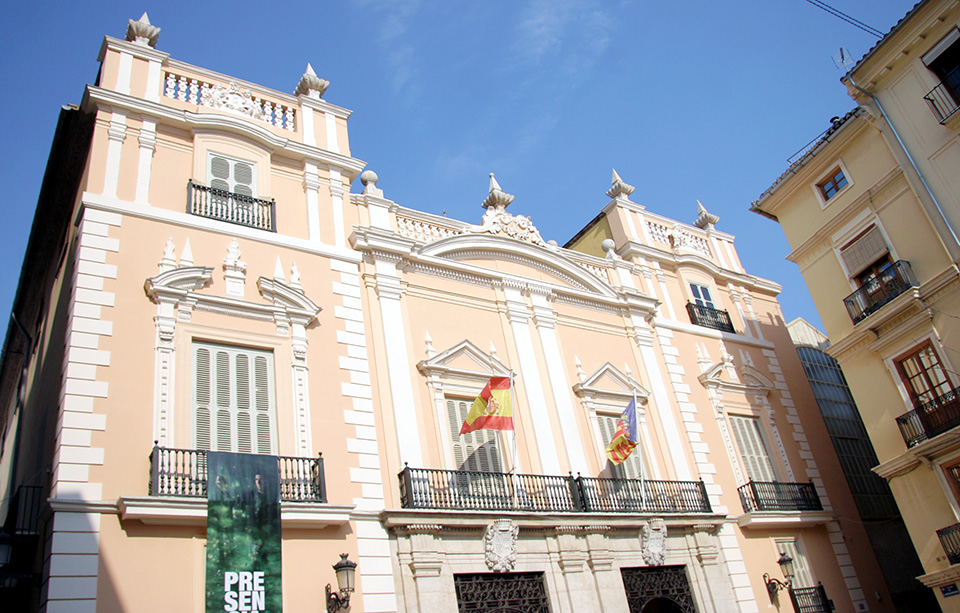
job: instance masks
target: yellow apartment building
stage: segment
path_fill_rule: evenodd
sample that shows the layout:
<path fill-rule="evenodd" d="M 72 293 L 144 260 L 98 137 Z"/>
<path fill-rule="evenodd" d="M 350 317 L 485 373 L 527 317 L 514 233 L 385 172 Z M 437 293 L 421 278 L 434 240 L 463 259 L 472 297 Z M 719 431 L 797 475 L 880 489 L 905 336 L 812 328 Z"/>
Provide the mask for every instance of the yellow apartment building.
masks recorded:
<path fill-rule="evenodd" d="M 598 215 L 562 247 L 545 238 L 491 174 L 488 189 L 460 195 L 477 203 L 477 218 L 460 222 L 396 203 L 349 147 L 348 110 L 323 99 L 327 85 L 310 66 L 289 95 L 182 62 L 155 48 L 160 31 L 144 17 L 129 24 L 126 39 L 104 38 L 98 81 L 61 112 L 0 363 L 0 519 L 0 601 L 30 612 L 264 610 L 263 597 L 292 611 L 758 612 L 767 610 L 889 612 L 895 609 L 776 301 L 780 286 L 744 271 L 730 233 L 701 205 L 688 224 L 664 217 L 629 199 L 635 189 L 615 174 L 607 191 L 598 179 Z M 263 561 L 281 570 L 265 589 L 263 571 L 224 571 L 222 607 L 211 606 L 211 565 L 227 522 L 220 513 L 233 478 L 214 470 L 224 457 L 260 466 L 236 500 L 256 505 L 257 518 L 277 511 L 281 547 Z M 466 412 L 492 376 L 511 380 L 515 430 L 458 434 Z M 626 463 L 610 465 L 604 450 L 631 401 L 638 411 L 638 446 Z M 265 546 L 254 523 L 240 541 L 254 554 Z"/>
<path fill-rule="evenodd" d="M 830 128 L 795 156 L 786 172 L 753 204 L 753 210 L 779 222 L 792 248 L 789 258 L 801 268 L 832 345 L 826 351 L 840 362 L 880 461 L 873 471 L 888 480 L 923 568 L 919 580 L 936 591 L 943 610 L 960 611 L 957 586 L 960 579 L 960 409 L 956 390 L 960 383 L 960 282 L 958 229 L 960 222 L 960 3 L 953 1 L 924 1 L 917 4 L 882 40 L 851 68 L 842 80 L 858 106 L 844 117 L 832 119 Z"/>

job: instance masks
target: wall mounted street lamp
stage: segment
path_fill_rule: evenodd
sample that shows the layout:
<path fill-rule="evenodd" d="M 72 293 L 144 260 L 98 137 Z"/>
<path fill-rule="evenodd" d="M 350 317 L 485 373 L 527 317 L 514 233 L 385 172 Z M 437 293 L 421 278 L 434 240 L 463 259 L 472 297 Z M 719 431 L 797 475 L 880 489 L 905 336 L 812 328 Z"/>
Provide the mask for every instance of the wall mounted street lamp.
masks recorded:
<path fill-rule="evenodd" d="M 791 588 L 791 584 L 794 572 L 793 559 L 785 553 L 781 553 L 780 557 L 777 561 L 786 580 L 784 583 L 765 573 L 763 577 L 769 595 L 772 599 L 776 595 L 778 591 Z"/>
<path fill-rule="evenodd" d="M 328 613 L 334 613 L 349 608 L 350 595 L 354 592 L 355 586 L 355 575 L 357 564 L 348 559 L 348 554 L 343 553 L 339 562 L 332 567 L 336 573 L 338 585 L 338 592 L 333 591 L 329 582 L 326 587 L 326 600 Z"/>

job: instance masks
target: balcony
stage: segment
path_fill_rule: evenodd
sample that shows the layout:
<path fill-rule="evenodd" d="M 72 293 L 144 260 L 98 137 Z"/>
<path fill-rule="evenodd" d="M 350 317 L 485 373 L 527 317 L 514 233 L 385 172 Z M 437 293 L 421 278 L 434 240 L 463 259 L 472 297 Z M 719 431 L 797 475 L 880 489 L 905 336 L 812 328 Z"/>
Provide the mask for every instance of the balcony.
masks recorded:
<path fill-rule="evenodd" d="M 790 588 L 790 594 L 796 613 L 831 613 L 834 608 L 831 602 L 827 597 L 825 590 L 821 584 L 815 587 L 803 588 Z"/>
<path fill-rule="evenodd" d="M 822 511 L 823 507 L 813 483 L 762 482 L 752 481 L 738 488 L 744 511 L 748 513 L 759 511 Z"/>
<path fill-rule="evenodd" d="M 187 212 L 194 215 L 267 231 L 276 232 L 276 205 L 274 199 L 266 200 L 196 184 L 192 180 L 188 182 L 188 193 Z"/>
<path fill-rule="evenodd" d="M 206 450 L 188 450 L 154 447 L 151 456 L 152 475 L 149 492 L 150 496 L 199 498 L 207 498 L 207 465 Z M 280 489 L 280 501 L 327 503 L 323 463 L 323 457 L 311 458 L 279 457 Z"/>
<path fill-rule="evenodd" d="M 919 285 L 917 280 L 908 261 L 900 260 L 868 281 L 844 300 L 844 304 L 854 324 L 858 323 L 911 288 Z"/>
<path fill-rule="evenodd" d="M 939 397 L 921 405 L 906 414 L 897 417 L 897 422 L 904 440 L 909 448 L 952 429 L 960 424 L 960 388 L 956 388 Z"/>
<path fill-rule="evenodd" d="M 728 312 L 725 310 L 720 310 L 705 306 L 698 305 L 694 303 L 688 302 L 686 306 L 691 323 L 699 326 L 732 333 L 736 333 Z"/>
<path fill-rule="evenodd" d="M 954 524 L 954 525 L 938 530 L 937 533 L 943 549 L 946 554 L 948 559 L 951 564 L 960 564 L 960 524 Z"/>
<path fill-rule="evenodd" d="M 711 509 L 703 482 L 683 481 L 649 481 L 561 476 L 519 475 L 499 473 L 422 469 L 406 467 L 399 474 L 401 506 L 408 509 L 449 509 L 460 510 L 596 513 L 711 513 Z"/>
<path fill-rule="evenodd" d="M 924 96 L 939 123 L 944 124 L 960 109 L 960 77 L 960 67 L 957 67 L 947 74 L 944 81 L 931 90 L 928 94 Z"/>

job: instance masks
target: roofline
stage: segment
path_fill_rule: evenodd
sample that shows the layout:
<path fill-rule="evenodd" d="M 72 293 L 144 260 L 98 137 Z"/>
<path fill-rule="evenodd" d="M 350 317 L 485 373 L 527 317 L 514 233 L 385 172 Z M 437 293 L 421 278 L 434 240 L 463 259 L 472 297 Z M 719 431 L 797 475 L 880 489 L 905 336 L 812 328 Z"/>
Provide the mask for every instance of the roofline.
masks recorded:
<path fill-rule="evenodd" d="M 881 38 L 874 45 L 840 80 L 843 82 L 851 77 L 866 62 L 885 45 L 888 40 L 902 29 L 912 17 L 932 0 L 921 0 L 909 11 Z"/>

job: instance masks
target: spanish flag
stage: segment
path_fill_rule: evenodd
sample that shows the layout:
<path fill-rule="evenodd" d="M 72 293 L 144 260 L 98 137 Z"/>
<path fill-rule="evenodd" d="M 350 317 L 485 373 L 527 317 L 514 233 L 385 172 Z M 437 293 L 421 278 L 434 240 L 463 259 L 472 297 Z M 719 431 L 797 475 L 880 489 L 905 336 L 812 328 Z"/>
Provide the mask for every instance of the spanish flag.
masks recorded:
<path fill-rule="evenodd" d="M 637 445 L 638 434 L 635 399 L 632 399 L 628 406 L 621 415 L 611 441 L 606 450 L 606 454 L 613 464 L 618 465 L 624 462 Z"/>
<path fill-rule="evenodd" d="M 479 429 L 514 430 L 512 410 L 510 384 L 510 377 L 493 377 L 488 382 L 474 402 L 466 417 L 459 434 L 462 435 Z"/>

